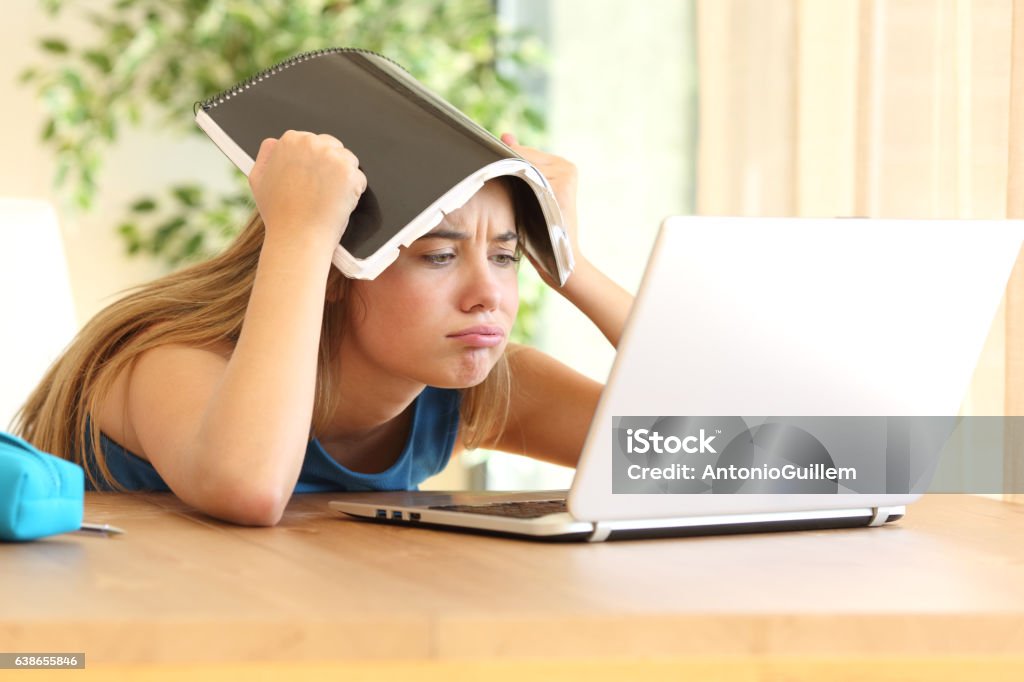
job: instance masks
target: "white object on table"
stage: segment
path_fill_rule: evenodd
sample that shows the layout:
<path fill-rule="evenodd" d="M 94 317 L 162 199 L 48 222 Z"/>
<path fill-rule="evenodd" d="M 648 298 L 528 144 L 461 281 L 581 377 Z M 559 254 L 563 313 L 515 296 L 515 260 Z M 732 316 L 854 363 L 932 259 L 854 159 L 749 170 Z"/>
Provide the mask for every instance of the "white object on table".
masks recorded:
<path fill-rule="evenodd" d="M 57 216 L 51 204 L 41 200 L 0 198 L 0 430 L 9 430 L 14 415 L 48 368 L 74 336 L 77 326 L 70 281 Z"/>

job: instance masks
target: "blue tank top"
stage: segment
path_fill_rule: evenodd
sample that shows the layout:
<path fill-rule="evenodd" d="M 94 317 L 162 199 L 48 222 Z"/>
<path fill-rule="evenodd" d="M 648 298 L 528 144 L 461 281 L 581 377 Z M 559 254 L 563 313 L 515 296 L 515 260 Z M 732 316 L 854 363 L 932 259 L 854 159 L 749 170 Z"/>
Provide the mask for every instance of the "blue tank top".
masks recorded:
<path fill-rule="evenodd" d="M 453 389 L 440 389 L 427 386 L 414 401 L 412 424 L 409 436 L 398 459 L 385 471 L 377 473 L 363 473 L 349 470 L 331 457 L 315 438 L 308 443 L 295 493 L 392 490 L 416 490 L 421 482 L 444 469 L 450 457 L 457 435 L 459 420 L 460 392 Z M 171 491 L 152 465 L 101 433 L 101 447 L 112 476 L 129 491 Z M 99 478 L 91 448 L 87 445 L 87 461 Z M 95 490 L 86 478 L 86 490 Z"/>

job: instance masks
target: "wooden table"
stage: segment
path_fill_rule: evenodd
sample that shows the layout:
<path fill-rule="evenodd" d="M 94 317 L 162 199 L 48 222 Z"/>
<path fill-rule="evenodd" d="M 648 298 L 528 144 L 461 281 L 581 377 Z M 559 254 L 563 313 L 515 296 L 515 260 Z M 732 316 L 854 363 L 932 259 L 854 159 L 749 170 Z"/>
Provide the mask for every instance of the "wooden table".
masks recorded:
<path fill-rule="evenodd" d="M 191 511 L 169 494 L 87 494 L 86 520 L 121 525 L 128 534 L 109 538 L 72 534 L 31 543 L 0 545 L 0 652 L 86 652 L 87 668 L 138 680 L 140 671 L 191 666 L 194 671 L 286 670 L 289 677 L 355 670 L 396 673 L 411 670 L 440 679 L 474 679 L 485 669 L 489 678 L 580 674 L 592 679 L 622 679 L 622 671 L 709 671 L 728 679 L 817 678 L 823 665 L 831 677 L 857 679 L 858 667 L 882 660 L 897 680 L 916 670 L 935 680 L 981 665 L 990 679 L 1024 679 L 1024 506 L 969 496 L 935 495 L 912 506 L 902 521 L 883 528 L 560 545 L 370 524 L 335 515 L 325 505 L 339 494 L 296 496 L 278 528 L 260 529 L 227 525 Z"/>

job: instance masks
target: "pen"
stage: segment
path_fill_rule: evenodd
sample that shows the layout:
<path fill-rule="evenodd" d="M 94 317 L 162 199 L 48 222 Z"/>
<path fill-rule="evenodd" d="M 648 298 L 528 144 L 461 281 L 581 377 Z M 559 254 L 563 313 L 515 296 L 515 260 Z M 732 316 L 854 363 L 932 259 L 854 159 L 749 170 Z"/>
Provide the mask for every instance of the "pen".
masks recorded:
<path fill-rule="evenodd" d="M 124 534 L 124 530 L 118 527 L 106 524 L 82 523 L 79 532 L 83 532 L 104 535 L 104 536 Z"/>

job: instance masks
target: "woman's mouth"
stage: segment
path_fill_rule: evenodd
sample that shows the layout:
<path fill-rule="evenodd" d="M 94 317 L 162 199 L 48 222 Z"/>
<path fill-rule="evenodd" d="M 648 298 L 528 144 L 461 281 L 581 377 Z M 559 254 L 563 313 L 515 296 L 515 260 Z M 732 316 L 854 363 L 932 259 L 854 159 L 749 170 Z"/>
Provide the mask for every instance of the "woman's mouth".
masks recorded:
<path fill-rule="evenodd" d="M 484 325 L 480 325 L 466 328 L 448 335 L 447 337 L 465 345 L 473 347 L 493 347 L 501 344 L 505 338 L 505 332 L 501 327 Z"/>

